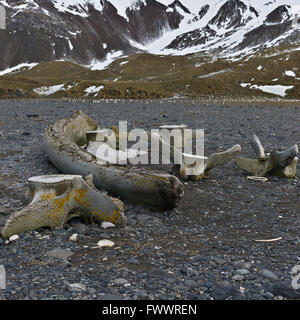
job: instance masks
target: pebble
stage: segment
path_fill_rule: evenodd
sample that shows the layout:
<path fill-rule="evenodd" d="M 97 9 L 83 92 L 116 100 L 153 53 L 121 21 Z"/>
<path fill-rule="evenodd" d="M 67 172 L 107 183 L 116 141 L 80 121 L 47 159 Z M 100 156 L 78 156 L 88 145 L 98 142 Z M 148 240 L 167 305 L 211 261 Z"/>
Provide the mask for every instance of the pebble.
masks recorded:
<path fill-rule="evenodd" d="M 197 282 L 193 280 L 188 279 L 186 280 L 185 281 L 185 285 L 189 287 L 194 288 L 198 287 L 198 286 Z"/>
<path fill-rule="evenodd" d="M 71 257 L 74 253 L 70 250 L 68 250 L 60 248 L 54 248 L 46 253 L 47 256 L 52 258 L 66 260 Z"/>
<path fill-rule="evenodd" d="M 251 272 L 247 269 L 239 269 L 235 271 L 236 273 L 243 276 L 248 274 Z"/>
<path fill-rule="evenodd" d="M 79 283 L 75 283 L 73 284 L 69 284 L 69 287 L 71 291 L 78 292 L 86 291 L 86 287 L 83 285 Z"/>
<path fill-rule="evenodd" d="M 226 263 L 226 260 L 225 260 L 221 258 L 216 258 L 218 257 L 214 258 L 214 261 L 218 264 L 222 265 Z"/>
<path fill-rule="evenodd" d="M 237 261 L 233 262 L 233 265 L 238 268 L 241 269 L 249 269 L 251 268 L 251 264 L 247 262 L 243 261 Z"/>
<path fill-rule="evenodd" d="M 143 224 L 153 219 L 153 217 L 149 215 L 145 214 L 139 214 L 138 216 L 137 214 L 137 219 L 139 223 Z"/>
<path fill-rule="evenodd" d="M 268 299 L 271 299 L 275 296 L 273 294 L 269 292 L 265 292 L 263 295 L 264 297 Z"/>
<path fill-rule="evenodd" d="M 101 240 L 97 242 L 97 247 L 95 248 L 100 247 L 98 248 L 107 247 L 111 247 L 115 245 L 116 244 L 112 241 L 107 239 L 102 239 L 104 240 Z"/>
<path fill-rule="evenodd" d="M 219 287 L 212 292 L 211 295 L 214 299 L 215 300 L 224 300 L 238 293 L 239 292 L 236 287 L 230 286 L 222 286 L 220 287 Z"/>
<path fill-rule="evenodd" d="M 15 241 L 19 239 L 19 236 L 17 235 L 13 235 L 9 237 L 9 241 L 11 242 Z"/>
<path fill-rule="evenodd" d="M 139 261 L 135 258 L 131 258 L 127 260 L 128 263 L 138 265 L 139 263 Z"/>
<path fill-rule="evenodd" d="M 68 240 L 73 241 L 77 241 L 78 235 L 79 234 L 74 234 L 68 238 L 70 239 Z"/>
<path fill-rule="evenodd" d="M 115 224 L 111 223 L 112 222 L 103 221 L 101 224 L 101 228 L 107 229 L 105 228 L 111 228 L 115 227 Z"/>
<path fill-rule="evenodd" d="M 240 281 L 244 280 L 244 276 L 238 274 L 238 275 L 233 276 L 232 279 L 236 281 Z"/>
<path fill-rule="evenodd" d="M 160 270 L 156 269 L 152 269 L 154 270 L 151 270 L 148 274 L 149 277 L 162 279 L 166 279 L 170 278 L 170 276 L 171 274 L 167 272 Z"/>
<path fill-rule="evenodd" d="M 119 279 L 115 279 L 114 282 L 115 285 L 123 285 L 128 284 L 128 281 L 127 280 L 122 278 L 117 278 Z"/>
<path fill-rule="evenodd" d="M 271 280 L 277 280 L 279 279 L 277 275 L 275 275 L 272 271 L 265 269 L 264 269 L 261 274 L 264 277 Z"/>
<path fill-rule="evenodd" d="M 79 233 L 86 233 L 88 229 L 88 226 L 84 224 L 80 223 L 74 223 L 72 226 L 76 232 L 77 231 Z"/>

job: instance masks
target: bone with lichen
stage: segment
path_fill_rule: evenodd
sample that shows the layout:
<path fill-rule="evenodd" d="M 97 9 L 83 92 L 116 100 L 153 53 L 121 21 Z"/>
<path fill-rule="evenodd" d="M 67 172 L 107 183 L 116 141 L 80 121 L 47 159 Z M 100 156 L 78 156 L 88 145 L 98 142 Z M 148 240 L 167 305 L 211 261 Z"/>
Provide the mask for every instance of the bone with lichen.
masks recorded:
<path fill-rule="evenodd" d="M 55 176 L 48 176 L 34 177 L 29 179 L 29 187 L 31 198 L 31 203 L 25 208 L 20 211 L 14 213 L 10 216 L 1 232 L 2 237 L 6 238 L 24 231 L 35 230 L 41 227 L 62 228 L 68 220 L 74 217 L 80 217 L 86 220 L 107 221 L 117 224 L 122 225 L 126 224 L 126 218 L 124 215 L 124 204 L 118 199 L 107 196 L 95 188 L 90 177 L 83 178 L 79 176 L 57 175 Z"/>

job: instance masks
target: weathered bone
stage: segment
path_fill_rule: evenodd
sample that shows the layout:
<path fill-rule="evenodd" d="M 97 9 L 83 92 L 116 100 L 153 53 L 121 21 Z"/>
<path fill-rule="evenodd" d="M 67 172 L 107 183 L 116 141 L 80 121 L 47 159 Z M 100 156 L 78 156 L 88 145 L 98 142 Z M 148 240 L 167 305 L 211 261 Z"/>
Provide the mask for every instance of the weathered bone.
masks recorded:
<path fill-rule="evenodd" d="M 256 153 L 259 160 L 264 160 L 268 157 L 266 157 L 264 149 L 257 135 L 253 135 L 250 141 L 253 148 Z"/>
<path fill-rule="evenodd" d="M 116 224 L 123 225 L 127 222 L 124 213 L 124 204 L 118 199 L 110 197 L 102 193 L 94 187 L 90 176 L 86 176 L 84 180 L 81 176 L 59 175 L 47 176 L 34 177 L 29 179 L 29 187 L 31 199 L 31 203 L 25 208 L 18 212 L 13 213 L 9 218 L 1 232 L 2 237 L 6 238 L 24 231 L 35 230 L 41 227 L 62 228 L 67 221 L 74 217 L 81 217 L 86 220 L 91 221 L 108 221 Z"/>
<path fill-rule="evenodd" d="M 92 142 L 104 142 L 108 144 L 111 148 L 115 148 L 117 150 L 124 150 L 124 146 L 120 143 L 120 137 L 124 135 L 125 134 L 127 140 L 127 133 L 120 133 L 115 127 L 111 127 L 111 129 L 100 129 L 86 132 L 87 139 L 87 143 L 88 145 Z"/>
<path fill-rule="evenodd" d="M 174 176 L 163 173 L 159 173 L 134 166 L 119 166 L 106 164 L 105 162 L 99 163 L 95 156 L 85 151 L 81 146 L 87 145 L 87 131 L 99 130 L 96 122 L 78 110 L 72 117 L 60 120 L 55 123 L 46 129 L 44 137 L 46 150 L 49 160 L 63 173 L 85 175 L 92 174 L 94 179 L 94 183 L 97 188 L 106 190 L 112 194 L 133 202 L 160 208 L 165 209 L 177 206 L 184 193 L 184 189 L 182 183 Z"/>
<path fill-rule="evenodd" d="M 283 151 L 279 152 L 276 147 L 271 153 L 269 157 L 273 159 L 273 168 L 284 168 L 287 166 L 294 160 L 298 153 L 298 146 L 296 145 L 293 146 Z"/>
<path fill-rule="evenodd" d="M 204 164 L 204 166 L 200 166 L 198 172 L 194 175 L 185 176 L 184 171 L 182 170 L 184 167 L 181 168 L 180 175 L 184 178 L 190 179 L 193 180 L 200 180 L 208 176 L 210 170 L 216 167 L 226 163 L 228 162 L 239 154 L 241 150 L 241 145 L 236 145 L 231 148 L 225 151 L 218 153 L 214 153 L 209 156 L 210 157 L 205 157 Z"/>
<path fill-rule="evenodd" d="M 296 156 L 298 153 L 298 147 L 299 146 L 295 145 L 285 150 L 280 152 L 275 147 L 269 155 L 266 155 L 263 147 L 260 141 L 255 134 L 251 139 L 251 144 L 255 152 L 259 159 L 242 158 L 238 158 L 236 161 L 237 166 L 244 170 L 249 172 L 255 176 L 262 177 L 267 174 L 289 178 L 293 178 L 296 174 L 296 170 L 298 159 Z"/>
<path fill-rule="evenodd" d="M 236 145 L 231 148 L 225 151 L 219 153 L 215 153 L 211 154 L 205 162 L 205 171 L 211 170 L 211 169 L 215 167 L 223 164 L 228 162 L 235 157 L 241 152 L 241 147 L 240 145 Z"/>
<path fill-rule="evenodd" d="M 296 173 L 297 165 L 299 159 L 297 158 L 299 157 L 295 157 L 290 164 L 283 168 L 274 168 L 268 173 L 275 176 L 279 176 L 288 178 L 292 178 L 295 177 Z"/>
<path fill-rule="evenodd" d="M 127 165 L 127 162 L 136 158 L 142 154 L 149 154 L 146 152 L 144 152 L 140 150 L 130 149 L 122 150 L 118 150 L 113 148 L 106 142 L 90 141 L 86 149 L 86 151 L 95 156 L 100 164 L 112 164 Z"/>
<path fill-rule="evenodd" d="M 175 174 L 185 179 L 198 180 L 204 179 L 203 178 L 208 175 L 209 170 L 217 166 L 224 164 L 228 162 L 235 157 L 241 152 L 241 145 L 236 145 L 229 149 L 225 151 L 218 153 L 212 153 L 209 157 L 193 155 L 192 154 L 182 153 L 172 145 L 167 144 L 159 135 L 155 135 L 154 137 L 158 137 L 162 145 L 163 144 L 168 145 L 171 151 L 171 159 L 174 163 L 175 154 L 179 154 L 182 158 L 181 164 L 174 164 L 173 169 Z M 177 129 L 181 129 L 182 131 L 188 127 L 185 125 L 180 125 L 176 126 L 161 126 L 160 129 L 167 129 L 172 130 Z M 187 160 L 194 160 L 194 164 L 189 164 Z M 189 175 L 187 175 L 187 169 L 191 169 Z M 152 133 L 151 138 L 154 138 Z M 194 133 L 192 138 L 195 138 Z M 182 145 L 184 148 L 184 143 Z"/>

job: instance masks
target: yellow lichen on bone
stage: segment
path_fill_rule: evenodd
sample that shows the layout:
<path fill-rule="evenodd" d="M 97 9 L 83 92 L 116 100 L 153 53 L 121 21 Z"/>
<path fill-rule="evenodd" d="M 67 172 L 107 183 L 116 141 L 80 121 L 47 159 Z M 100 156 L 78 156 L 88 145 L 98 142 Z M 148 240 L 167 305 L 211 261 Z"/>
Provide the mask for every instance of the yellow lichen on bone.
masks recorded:
<path fill-rule="evenodd" d="M 63 181 L 67 187 L 65 192 L 61 195 L 57 196 L 61 190 L 61 184 L 58 182 L 47 182 L 48 176 L 41 181 L 30 181 L 31 184 L 30 189 L 34 196 L 32 201 L 29 206 L 18 212 L 13 213 L 9 218 L 1 232 L 1 236 L 5 238 L 23 231 L 34 230 L 41 227 L 62 228 L 67 221 L 75 215 L 86 217 L 95 218 L 99 221 L 108 221 L 116 224 L 120 223 L 125 224 L 126 220 L 124 213 L 124 204 L 118 199 L 112 198 L 98 191 L 93 185 L 90 180 L 88 184 L 81 178 L 76 177 L 72 179 L 67 179 Z"/>

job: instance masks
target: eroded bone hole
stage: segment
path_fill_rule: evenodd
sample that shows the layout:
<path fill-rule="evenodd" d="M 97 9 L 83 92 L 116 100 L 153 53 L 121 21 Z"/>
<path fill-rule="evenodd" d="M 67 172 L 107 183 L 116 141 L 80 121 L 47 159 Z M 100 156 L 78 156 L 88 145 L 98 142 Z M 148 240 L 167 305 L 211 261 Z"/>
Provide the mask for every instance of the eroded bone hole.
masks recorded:
<path fill-rule="evenodd" d="M 82 217 L 73 217 L 68 220 L 68 225 L 73 227 L 75 224 L 75 226 L 79 224 L 80 225 L 84 224 L 86 223 L 86 219 L 85 219 Z M 76 211 L 73 211 L 73 213 L 76 213 Z"/>
<path fill-rule="evenodd" d="M 69 186 L 65 184 L 59 184 L 61 185 L 57 185 L 55 189 L 55 194 L 57 197 L 61 196 L 66 193 L 66 190 L 67 192 Z"/>

